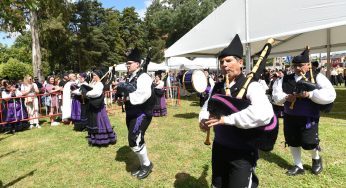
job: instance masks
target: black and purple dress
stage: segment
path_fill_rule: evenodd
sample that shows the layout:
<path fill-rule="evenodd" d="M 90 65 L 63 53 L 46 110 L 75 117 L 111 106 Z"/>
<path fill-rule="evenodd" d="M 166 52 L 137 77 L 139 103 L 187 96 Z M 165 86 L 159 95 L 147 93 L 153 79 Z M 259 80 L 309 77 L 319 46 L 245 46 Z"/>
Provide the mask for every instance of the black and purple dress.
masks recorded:
<path fill-rule="evenodd" d="M 161 82 L 154 88 L 155 98 L 155 103 L 153 111 L 153 116 L 156 117 L 166 116 L 167 114 L 166 100 L 165 96 L 164 83 L 163 81 L 159 81 Z"/>
<path fill-rule="evenodd" d="M 87 115 L 88 119 L 87 129 L 88 133 L 88 143 L 93 146 L 107 146 L 111 144 L 116 144 L 117 136 L 111 125 L 110 121 L 107 114 L 104 102 L 103 88 L 103 84 L 101 82 L 97 82 L 90 85 L 93 89 L 87 92 L 86 95 L 89 99 Z"/>

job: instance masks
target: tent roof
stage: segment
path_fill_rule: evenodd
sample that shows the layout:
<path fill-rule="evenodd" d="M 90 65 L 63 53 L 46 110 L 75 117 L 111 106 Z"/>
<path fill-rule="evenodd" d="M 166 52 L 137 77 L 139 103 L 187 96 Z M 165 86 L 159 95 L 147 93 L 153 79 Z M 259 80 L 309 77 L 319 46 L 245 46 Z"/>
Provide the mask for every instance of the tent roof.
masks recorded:
<path fill-rule="evenodd" d="M 277 56 L 288 55 L 295 55 L 303 50 L 306 45 L 309 45 L 312 53 L 321 52 L 326 52 L 328 41 L 327 29 L 330 28 L 330 43 L 332 51 L 336 51 L 346 49 L 346 0 L 279 0 L 265 0 L 259 1 L 251 0 L 228 0 L 219 7 L 180 39 L 165 51 L 165 57 L 182 56 L 190 57 L 203 56 L 216 56 L 218 52 L 228 45 L 237 32 L 244 43 L 251 43 L 251 53 L 253 54 L 261 50 L 266 40 L 271 37 L 276 39 L 271 55 Z"/>

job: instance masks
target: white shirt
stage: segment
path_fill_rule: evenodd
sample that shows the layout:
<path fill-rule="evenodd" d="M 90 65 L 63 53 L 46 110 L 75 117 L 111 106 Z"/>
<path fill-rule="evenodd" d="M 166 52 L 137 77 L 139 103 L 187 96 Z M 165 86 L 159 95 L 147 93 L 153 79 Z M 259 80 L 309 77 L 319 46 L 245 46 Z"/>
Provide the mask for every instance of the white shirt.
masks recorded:
<path fill-rule="evenodd" d="M 335 100 L 336 96 L 336 93 L 334 88 L 328 79 L 322 74 L 317 74 L 316 79 L 316 81 L 318 89 L 309 92 L 309 98 L 314 102 L 318 104 L 327 104 L 331 103 Z M 273 100 L 278 104 L 283 104 L 286 100 L 286 96 L 289 95 L 282 91 L 282 85 L 283 79 L 280 79 L 275 87 L 273 87 Z M 295 78 L 296 82 L 303 78 L 302 77 L 302 76 L 295 75 Z"/>
<path fill-rule="evenodd" d="M 142 104 L 147 101 L 150 97 L 151 96 L 151 92 L 152 78 L 146 73 L 142 73 L 137 79 L 137 88 L 134 92 L 130 93 L 129 94 L 129 98 L 132 105 L 137 105 Z M 130 81 L 134 78 L 139 70 L 139 68 L 137 71 L 133 72 L 129 80 Z"/>
<path fill-rule="evenodd" d="M 159 80 L 159 84 L 156 86 L 154 87 L 158 89 L 163 89 L 164 87 L 164 82 L 161 80 Z"/>
<path fill-rule="evenodd" d="M 226 125 L 236 126 L 236 127 L 244 129 L 248 129 L 263 126 L 269 124 L 274 114 L 271 103 L 269 101 L 260 83 L 256 82 L 251 82 L 248 87 L 246 98 L 251 101 L 251 105 L 244 109 L 240 111 L 224 117 L 224 121 Z M 204 104 L 199 115 L 199 122 L 203 119 L 209 119 L 209 112 L 207 111 L 209 98 Z M 230 87 L 235 84 L 233 81 L 230 85 Z M 211 91 L 209 97 L 211 96 Z"/>
<path fill-rule="evenodd" d="M 87 92 L 86 95 L 87 97 L 92 98 L 96 98 L 102 95 L 104 86 L 103 86 L 102 82 L 98 81 L 100 82 L 95 82 L 89 85 L 89 86 L 93 88 L 93 89 Z"/>
<path fill-rule="evenodd" d="M 3 99 L 10 98 L 12 97 L 12 93 L 11 92 L 3 91 L 2 92 L 2 97 Z M 22 94 L 17 88 L 15 91 L 15 95 L 16 97 L 21 96 L 22 96 Z"/>

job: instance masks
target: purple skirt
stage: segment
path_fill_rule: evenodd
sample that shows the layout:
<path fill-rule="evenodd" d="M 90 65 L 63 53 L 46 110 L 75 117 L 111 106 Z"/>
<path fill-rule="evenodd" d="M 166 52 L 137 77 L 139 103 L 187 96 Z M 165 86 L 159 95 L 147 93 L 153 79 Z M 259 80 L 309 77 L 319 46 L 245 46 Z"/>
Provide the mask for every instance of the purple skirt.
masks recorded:
<path fill-rule="evenodd" d="M 81 119 L 81 104 L 79 100 L 74 98 L 72 101 L 71 116 L 71 120 L 74 121 L 80 121 Z"/>
<path fill-rule="evenodd" d="M 165 116 L 167 115 L 166 100 L 164 94 L 161 98 L 160 96 L 159 104 L 155 105 L 154 109 L 153 110 L 153 116 L 156 117 Z"/>
<path fill-rule="evenodd" d="M 90 133 L 89 131 L 89 136 L 88 141 L 90 145 L 99 146 L 107 146 L 110 144 L 115 144 L 117 139 L 117 136 L 110 123 L 105 107 L 103 107 L 97 115 L 97 125 L 98 129 L 97 133 Z"/>
<path fill-rule="evenodd" d="M 5 104 L 6 116 L 5 121 L 7 122 L 18 121 L 29 118 L 28 117 L 28 115 L 26 109 L 23 104 L 20 103 L 20 101 L 15 101 L 17 102 L 9 102 L 7 106 Z M 7 110 L 6 108 L 7 107 Z"/>

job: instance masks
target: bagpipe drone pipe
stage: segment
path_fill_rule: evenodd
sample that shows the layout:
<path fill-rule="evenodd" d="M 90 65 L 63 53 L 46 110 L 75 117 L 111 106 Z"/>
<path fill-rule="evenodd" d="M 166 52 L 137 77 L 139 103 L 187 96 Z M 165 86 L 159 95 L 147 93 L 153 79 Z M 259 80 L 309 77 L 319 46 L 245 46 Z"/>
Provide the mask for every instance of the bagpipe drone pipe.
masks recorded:
<path fill-rule="evenodd" d="M 248 100 L 243 98 L 243 97 L 246 92 L 247 88 L 251 81 L 257 81 L 260 77 L 260 76 L 264 71 L 265 67 L 266 59 L 270 53 L 271 47 L 274 41 L 273 39 L 269 39 L 263 48 L 258 54 L 259 58 L 256 64 L 248 75 L 241 89 L 236 97 L 226 95 L 216 94 L 210 97 L 208 103 L 208 110 L 211 116 L 219 118 L 222 116 L 227 116 L 240 111 L 248 107 L 252 103 Z M 269 124 L 255 128 L 249 129 L 241 129 L 234 126 L 228 126 L 232 129 L 251 145 L 263 151 L 271 151 L 273 148 L 277 138 L 278 132 L 278 121 L 276 116 L 274 115 Z M 205 142 L 206 144 L 210 143 L 209 138 L 210 133 L 207 133 L 207 138 Z M 229 82 L 226 75 L 226 86 Z M 226 94 L 228 93 L 226 90 Z"/>

